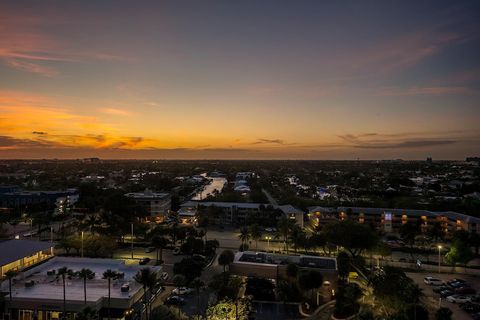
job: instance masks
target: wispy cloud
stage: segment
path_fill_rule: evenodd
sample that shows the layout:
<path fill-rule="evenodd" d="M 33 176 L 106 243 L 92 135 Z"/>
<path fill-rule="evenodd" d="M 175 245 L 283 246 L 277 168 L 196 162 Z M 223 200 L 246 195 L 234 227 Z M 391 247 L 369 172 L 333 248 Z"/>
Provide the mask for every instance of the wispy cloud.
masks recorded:
<path fill-rule="evenodd" d="M 129 116 L 133 114 L 129 111 L 121 109 L 113 108 L 101 108 L 99 111 L 106 114 L 121 116 Z"/>
<path fill-rule="evenodd" d="M 445 86 L 443 87 L 410 87 L 406 88 L 398 87 L 393 87 L 383 88 L 379 90 L 378 95 L 383 96 L 404 96 L 427 95 L 442 95 L 463 94 L 461 95 L 470 94 L 476 94 L 480 93 L 476 90 L 471 89 L 467 87 L 451 87 Z"/>

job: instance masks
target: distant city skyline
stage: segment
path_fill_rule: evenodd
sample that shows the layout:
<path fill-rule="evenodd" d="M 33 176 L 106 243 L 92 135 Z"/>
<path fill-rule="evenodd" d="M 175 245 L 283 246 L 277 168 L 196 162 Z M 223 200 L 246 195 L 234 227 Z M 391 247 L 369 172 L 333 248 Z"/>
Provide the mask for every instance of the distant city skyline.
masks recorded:
<path fill-rule="evenodd" d="M 0 158 L 73 158 L 96 157 L 114 159 L 358 159 L 459 159 L 480 154 L 480 3 L 476 1 L 394 1 L 390 2 L 358 1 L 140 1 L 68 1 L 0 2 Z"/>

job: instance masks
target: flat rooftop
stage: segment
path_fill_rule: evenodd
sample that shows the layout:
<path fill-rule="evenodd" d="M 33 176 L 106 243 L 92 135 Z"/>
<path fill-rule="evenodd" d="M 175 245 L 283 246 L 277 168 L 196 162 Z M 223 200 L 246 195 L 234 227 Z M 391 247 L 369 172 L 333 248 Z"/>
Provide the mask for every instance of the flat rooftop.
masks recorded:
<path fill-rule="evenodd" d="M 0 266 L 16 261 L 22 258 L 30 256 L 35 253 L 41 251 L 48 250 L 56 244 L 49 242 L 45 242 L 33 240 L 21 239 L 15 239 L 13 240 L 8 240 L 0 242 Z"/>
<path fill-rule="evenodd" d="M 50 260 L 29 270 L 18 275 L 15 279 L 12 288 L 12 293 L 13 299 L 63 300 L 63 286 L 61 277 L 57 280 L 57 275 L 48 275 L 47 272 L 51 270 L 57 270 L 63 267 L 67 267 L 75 272 L 79 271 L 83 268 L 87 268 L 95 272 L 95 278 L 91 280 L 87 280 L 87 302 L 96 302 L 103 297 L 108 296 L 108 283 L 106 279 L 102 279 L 103 272 L 110 269 L 124 274 L 124 279 L 112 280 L 111 291 L 111 298 L 129 299 L 142 287 L 133 278 L 137 272 L 146 266 L 130 265 L 125 265 L 122 260 L 60 257 L 55 257 Z M 83 283 L 83 279 L 76 276 L 66 280 L 66 299 L 69 301 L 78 301 L 82 302 L 84 298 Z M 124 284 L 129 284 L 130 288 L 129 292 L 121 292 L 121 286 Z M 31 287 L 25 287 L 25 282 L 33 280 L 35 284 Z M 3 291 L 8 292 L 8 285 L 5 281 L 2 287 Z M 161 271 L 161 267 L 149 267 L 156 271 Z"/>
<path fill-rule="evenodd" d="M 297 256 L 293 255 L 287 255 L 273 254 L 262 252 L 244 251 L 246 252 L 238 252 L 235 256 L 234 262 L 243 263 L 261 264 L 272 265 L 285 265 L 291 263 L 296 264 L 301 267 L 315 268 L 327 270 L 337 270 L 336 260 L 335 258 L 327 257 L 312 256 L 302 255 Z"/>

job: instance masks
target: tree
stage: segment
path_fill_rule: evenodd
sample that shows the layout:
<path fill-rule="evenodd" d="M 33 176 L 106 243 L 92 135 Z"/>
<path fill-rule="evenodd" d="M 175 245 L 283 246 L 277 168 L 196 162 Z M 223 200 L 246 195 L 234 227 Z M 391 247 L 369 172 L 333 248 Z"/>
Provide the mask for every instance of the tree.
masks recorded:
<path fill-rule="evenodd" d="M 289 278 L 294 279 L 297 277 L 299 269 L 297 265 L 293 263 L 289 263 L 287 266 L 286 273 Z"/>
<path fill-rule="evenodd" d="M 224 272 L 226 272 L 226 266 L 229 266 L 234 260 L 235 254 L 230 250 L 225 250 L 219 255 L 218 259 L 218 263 L 222 266 L 223 266 Z"/>
<path fill-rule="evenodd" d="M 160 305 L 151 312 L 150 319 L 153 320 L 186 320 L 189 318 L 180 310 L 182 309 L 171 306 L 164 305 Z"/>
<path fill-rule="evenodd" d="M 17 272 L 13 270 L 7 270 L 9 271 L 5 272 L 5 277 L 7 278 L 9 287 L 9 296 L 10 306 L 11 304 L 13 299 L 12 294 L 12 280 L 17 274 Z M 12 319 L 12 316 L 10 308 L 9 311 L 9 319 Z"/>
<path fill-rule="evenodd" d="M 475 249 L 475 253 L 478 257 L 479 253 L 480 241 L 480 234 L 473 231 L 470 234 L 469 238 L 469 242 Z"/>
<path fill-rule="evenodd" d="M 445 255 L 446 261 L 454 267 L 457 264 L 462 264 L 465 268 L 469 261 L 473 259 L 474 255 L 470 248 L 469 244 L 466 243 L 461 240 L 455 240 L 450 248 L 449 252 Z"/>
<path fill-rule="evenodd" d="M 255 250 L 258 250 L 258 240 L 260 240 L 262 236 L 261 228 L 260 228 L 258 224 L 253 224 L 250 228 L 250 234 L 251 238 L 255 241 Z"/>
<path fill-rule="evenodd" d="M 191 286 L 196 290 L 197 298 L 197 313 L 200 313 L 200 291 L 205 285 L 205 283 L 198 278 L 197 278 L 192 281 Z"/>
<path fill-rule="evenodd" d="M 295 224 L 295 222 L 287 217 L 286 216 L 282 216 L 279 220 L 277 224 L 278 231 L 279 235 L 283 238 L 284 244 L 287 253 L 288 255 L 289 249 L 288 244 L 288 240 L 290 236 L 290 234 Z"/>
<path fill-rule="evenodd" d="M 302 228 L 297 225 L 294 225 L 292 228 L 291 233 L 291 237 L 290 235 L 294 248 L 294 252 L 297 253 L 297 250 L 299 246 L 304 246 L 304 245 L 306 242 L 306 235 Z"/>
<path fill-rule="evenodd" d="M 149 319 L 149 312 L 148 314 L 149 306 L 149 299 L 147 299 L 147 294 L 148 290 L 152 291 L 151 290 L 155 285 L 157 281 L 157 274 L 149 268 L 143 268 L 134 276 L 134 280 L 138 283 L 142 285 L 144 294 L 143 296 L 144 300 L 146 317 L 147 320 Z"/>
<path fill-rule="evenodd" d="M 249 231 L 246 227 L 242 227 L 240 230 L 240 232 L 239 236 L 238 236 L 241 241 L 242 246 L 248 243 L 249 238 L 250 240 L 250 235 Z"/>
<path fill-rule="evenodd" d="M 300 273 L 298 277 L 298 284 L 302 290 L 309 291 L 310 291 L 310 298 L 313 303 L 313 297 L 314 289 L 318 288 L 322 285 L 323 281 L 323 277 L 321 273 L 315 270 L 305 270 Z"/>
<path fill-rule="evenodd" d="M 108 311 L 107 309 L 108 314 L 108 318 L 109 320 L 111 319 L 110 315 L 111 307 L 110 309 L 111 301 L 111 280 L 115 280 L 118 276 L 118 273 L 110 269 L 107 269 L 103 274 L 103 279 L 107 279 L 108 283 Z"/>
<path fill-rule="evenodd" d="M 185 285 L 186 284 L 186 280 L 185 276 L 181 275 L 182 274 L 178 274 L 174 276 L 172 281 L 176 287 L 181 287 Z"/>
<path fill-rule="evenodd" d="M 414 260 L 413 253 L 416 235 L 417 236 L 420 232 L 420 226 L 418 222 L 414 224 L 409 222 L 401 226 L 399 231 L 402 238 L 405 243 L 409 247 L 410 251 L 411 259 Z"/>
<path fill-rule="evenodd" d="M 189 283 L 195 278 L 200 277 L 203 265 L 196 260 L 195 260 L 191 258 L 184 258 L 179 262 L 175 263 L 174 266 L 173 270 L 174 274 L 180 274 L 184 276 L 186 280 L 187 283 Z"/>
<path fill-rule="evenodd" d="M 95 273 L 91 270 L 86 268 L 82 268 L 78 273 L 78 276 L 83 279 L 84 291 L 84 304 L 87 304 L 87 289 L 86 291 L 87 284 L 87 280 L 90 280 L 94 278 L 95 277 Z"/>
<path fill-rule="evenodd" d="M 60 277 L 62 278 L 63 290 L 63 314 L 62 316 L 65 320 L 66 318 L 66 277 L 72 276 L 73 275 L 73 271 L 72 270 L 67 268 L 68 267 L 62 267 L 57 270 L 57 278 Z"/>
<path fill-rule="evenodd" d="M 98 318 L 98 314 L 97 310 L 87 306 L 79 313 L 77 315 L 75 319 L 80 320 L 97 320 Z"/>
<path fill-rule="evenodd" d="M 342 246 L 351 254 L 353 258 L 361 254 L 364 250 L 372 248 L 378 243 L 378 236 L 375 231 L 371 229 L 368 225 L 361 224 L 350 220 L 340 221 L 327 224 L 322 230 L 327 241 L 338 246 Z"/>
<path fill-rule="evenodd" d="M 342 251 L 338 254 L 337 259 L 337 263 L 338 275 L 341 280 L 346 280 L 349 274 L 350 270 L 350 257 L 346 252 Z"/>
<path fill-rule="evenodd" d="M 452 312 L 449 308 L 442 307 L 438 309 L 435 314 L 435 320 L 451 320 L 452 318 L 453 313 Z"/>
<path fill-rule="evenodd" d="M 151 241 L 151 245 L 156 248 L 156 260 L 157 264 L 164 262 L 163 261 L 163 249 L 165 249 L 169 242 L 167 238 L 159 236 L 154 236 Z"/>

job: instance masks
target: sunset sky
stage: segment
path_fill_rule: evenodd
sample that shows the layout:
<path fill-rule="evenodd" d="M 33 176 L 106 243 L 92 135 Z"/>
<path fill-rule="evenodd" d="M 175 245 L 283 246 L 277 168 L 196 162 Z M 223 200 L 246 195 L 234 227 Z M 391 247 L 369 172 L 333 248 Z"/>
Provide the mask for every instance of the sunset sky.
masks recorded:
<path fill-rule="evenodd" d="M 80 158 L 84 157 L 162 159 L 413 159 L 458 159 L 480 155 L 480 1 L 474 1 L 245 1 L 185 1 L 0 1 L 0 158 Z"/>

